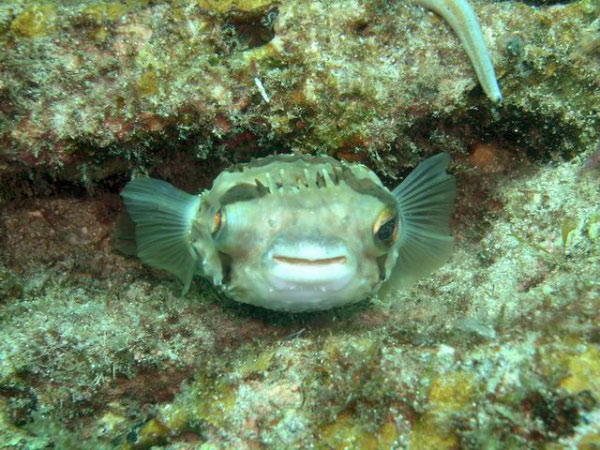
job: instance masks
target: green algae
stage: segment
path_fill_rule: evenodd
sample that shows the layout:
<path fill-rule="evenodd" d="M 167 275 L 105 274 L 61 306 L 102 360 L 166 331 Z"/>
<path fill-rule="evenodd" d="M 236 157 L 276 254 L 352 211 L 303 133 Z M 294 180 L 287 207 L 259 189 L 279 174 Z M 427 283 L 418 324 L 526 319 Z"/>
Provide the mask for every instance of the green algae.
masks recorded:
<path fill-rule="evenodd" d="M 362 422 L 357 422 L 353 421 L 351 416 L 346 414 L 340 414 L 335 422 L 324 426 L 319 431 L 320 438 L 317 444 L 318 447 L 335 449 L 358 448 L 372 450 L 391 448 L 395 441 L 397 434 L 396 425 L 390 422 L 387 422 L 374 432 Z"/>
<path fill-rule="evenodd" d="M 56 9 L 54 5 L 50 4 L 36 5 L 30 7 L 19 14 L 15 17 L 10 26 L 11 31 L 17 35 L 23 37 L 32 38 L 45 36 L 52 32 L 55 27 L 56 15 Z"/>
<path fill-rule="evenodd" d="M 128 11 L 127 6 L 121 2 L 113 1 L 107 2 L 99 2 L 88 5 L 84 7 L 80 14 L 83 19 L 87 20 L 99 25 L 117 21 L 125 15 Z"/>
<path fill-rule="evenodd" d="M 584 391 L 588 391 L 596 398 L 600 398 L 600 349 L 596 347 L 590 347 L 581 353 L 570 356 L 566 362 L 568 374 L 560 383 L 561 387 L 571 393 L 576 393 Z"/>
<path fill-rule="evenodd" d="M 138 83 L 138 87 L 141 93 L 145 96 L 149 96 L 158 93 L 159 86 L 158 83 L 159 83 L 158 78 L 154 72 L 145 72 L 140 78 Z"/>

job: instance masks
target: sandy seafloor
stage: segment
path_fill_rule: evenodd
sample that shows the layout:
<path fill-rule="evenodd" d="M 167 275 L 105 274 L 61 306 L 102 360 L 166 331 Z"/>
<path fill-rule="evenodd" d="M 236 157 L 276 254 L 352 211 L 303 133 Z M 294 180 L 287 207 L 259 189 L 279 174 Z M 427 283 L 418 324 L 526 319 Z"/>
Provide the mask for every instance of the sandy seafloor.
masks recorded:
<path fill-rule="evenodd" d="M 462 46 L 441 18 L 410 2 L 351 0 L 170 0 L 85 1 L 6 0 L 0 6 L 0 449 L 211 449 L 215 448 L 600 449 L 600 5 L 597 0 L 518 2 L 474 1 L 505 99 L 495 105 L 482 93 Z M 449 263 L 406 291 L 336 310 L 306 314 L 276 313 L 233 302 L 199 277 L 184 297 L 177 281 L 113 250 L 111 231 L 122 208 L 118 194 L 132 174 L 150 174 L 194 193 L 207 188 L 224 166 L 275 153 L 321 153 L 370 166 L 391 189 L 420 161 L 439 151 L 448 151 L 459 186 L 452 225 L 457 245 Z"/>

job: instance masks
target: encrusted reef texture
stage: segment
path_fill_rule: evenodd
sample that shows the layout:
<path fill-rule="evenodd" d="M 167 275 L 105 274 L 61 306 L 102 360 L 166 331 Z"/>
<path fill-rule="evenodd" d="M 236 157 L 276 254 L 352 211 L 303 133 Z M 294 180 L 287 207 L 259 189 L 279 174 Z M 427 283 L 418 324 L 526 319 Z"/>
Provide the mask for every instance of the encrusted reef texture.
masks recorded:
<path fill-rule="evenodd" d="M 600 4 L 596 1 L 473 2 L 503 90 L 504 102 L 495 106 L 483 94 L 462 46 L 441 18 L 408 1 L 147 0 L 68 2 L 10 0 L 0 3 L 0 335 L 0 448 L 126 448 L 409 448 L 414 449 L 491 448 L 600 449 L 600 147 Z M 191 191 L 206 188 L 225 165 L 276 152 L 320 152 L 370 165 L 391 187 L 420 159 L 441 150 L 451 153 L 459 190 L 453 228 L 458 247 L 448 265 L 391 300 L 372 299 L 354 306 L 315 314 L 278 314 L 230 302 L 199 279 L 184 298 L 176 281 L 114 252 L 109 235 L 121 207 L 118 192 L 133 171 L 155 175 Z"/>

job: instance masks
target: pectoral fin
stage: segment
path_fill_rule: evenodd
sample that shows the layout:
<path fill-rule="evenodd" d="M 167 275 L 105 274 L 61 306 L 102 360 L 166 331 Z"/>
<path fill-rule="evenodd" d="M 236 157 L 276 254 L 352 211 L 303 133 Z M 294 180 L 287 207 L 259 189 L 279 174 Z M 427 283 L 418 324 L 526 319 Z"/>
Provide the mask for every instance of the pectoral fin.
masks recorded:
<path fill-rule="evenodd" d="M 454 239 L 450 234 L 450 218 L 453 210 L 456 193 L 456 178 L 445 171 L 451 159 L 448 154 L 442 153 L 423 161 L 392 193 L 397 200 L 400 219 L 400 232 L 395 248 L 399 254 L 396 263 L 383 287 L 384 293 L 393 289 L 405 288 L 418 279 L 430 273 L 447 262 L 453 249 Z"/>
<path fill-rule="evenodd" d="M 138 178 L 128 183 L 121 193 L 122 197 L 127 209 L 127 214 L 135 226 L 134 234 L 136 254 L 145 263 L 151 266 L 168 271 L 184 283 L 184 294 L 188 290 L 198 266 L 198 255 L 191 245 L 190 237 L 193 221 L 200 206 L 201 200 L 199 196 L 188 194 L 163 181 L 147 178 Z M 124 229 L 121 233 L 117 230 L 116 235 L 126 237 L 132 233 Z"/>

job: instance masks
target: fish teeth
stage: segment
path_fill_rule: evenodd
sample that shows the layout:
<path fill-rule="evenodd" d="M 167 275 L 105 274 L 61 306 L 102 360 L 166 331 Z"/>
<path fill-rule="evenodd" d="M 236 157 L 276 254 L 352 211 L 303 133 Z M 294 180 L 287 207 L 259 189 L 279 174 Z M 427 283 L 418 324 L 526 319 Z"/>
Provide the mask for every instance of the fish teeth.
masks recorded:
<path fill-rule="evenodd" d="M 307 168 L 304 168 L 303 172 L 304 174 L 304 178 L 306 187 L 310 189 L 310 188 L 314 188 L 316 187 L 316 183 L 312 183 L 311 180 L 309 172 Z"/>
<path fill-rule="evenodd" d="M 271 173 L 267 172 L 265 175 L 265 176 L 270 193 L 271 192 L 275 192 L 277 191 L 277 187 L 276 184 L 271 175 Z"/>
<path fill-rule="evenodd" d="M 336 184 L 333 179 L 330 172 L 326 169 L 324 168 L 323 167 L 322 172 L 325 182 L 325 187 L 332 186 Z"/>
<path fill-rule="evenodd" d="M 257 187 L 258 191 L 261 196 L 270 193 L 270 192 L 269 188 L 263 185 L 258 179 L 259 178 L 255 178 L 255 183 Z"/>

